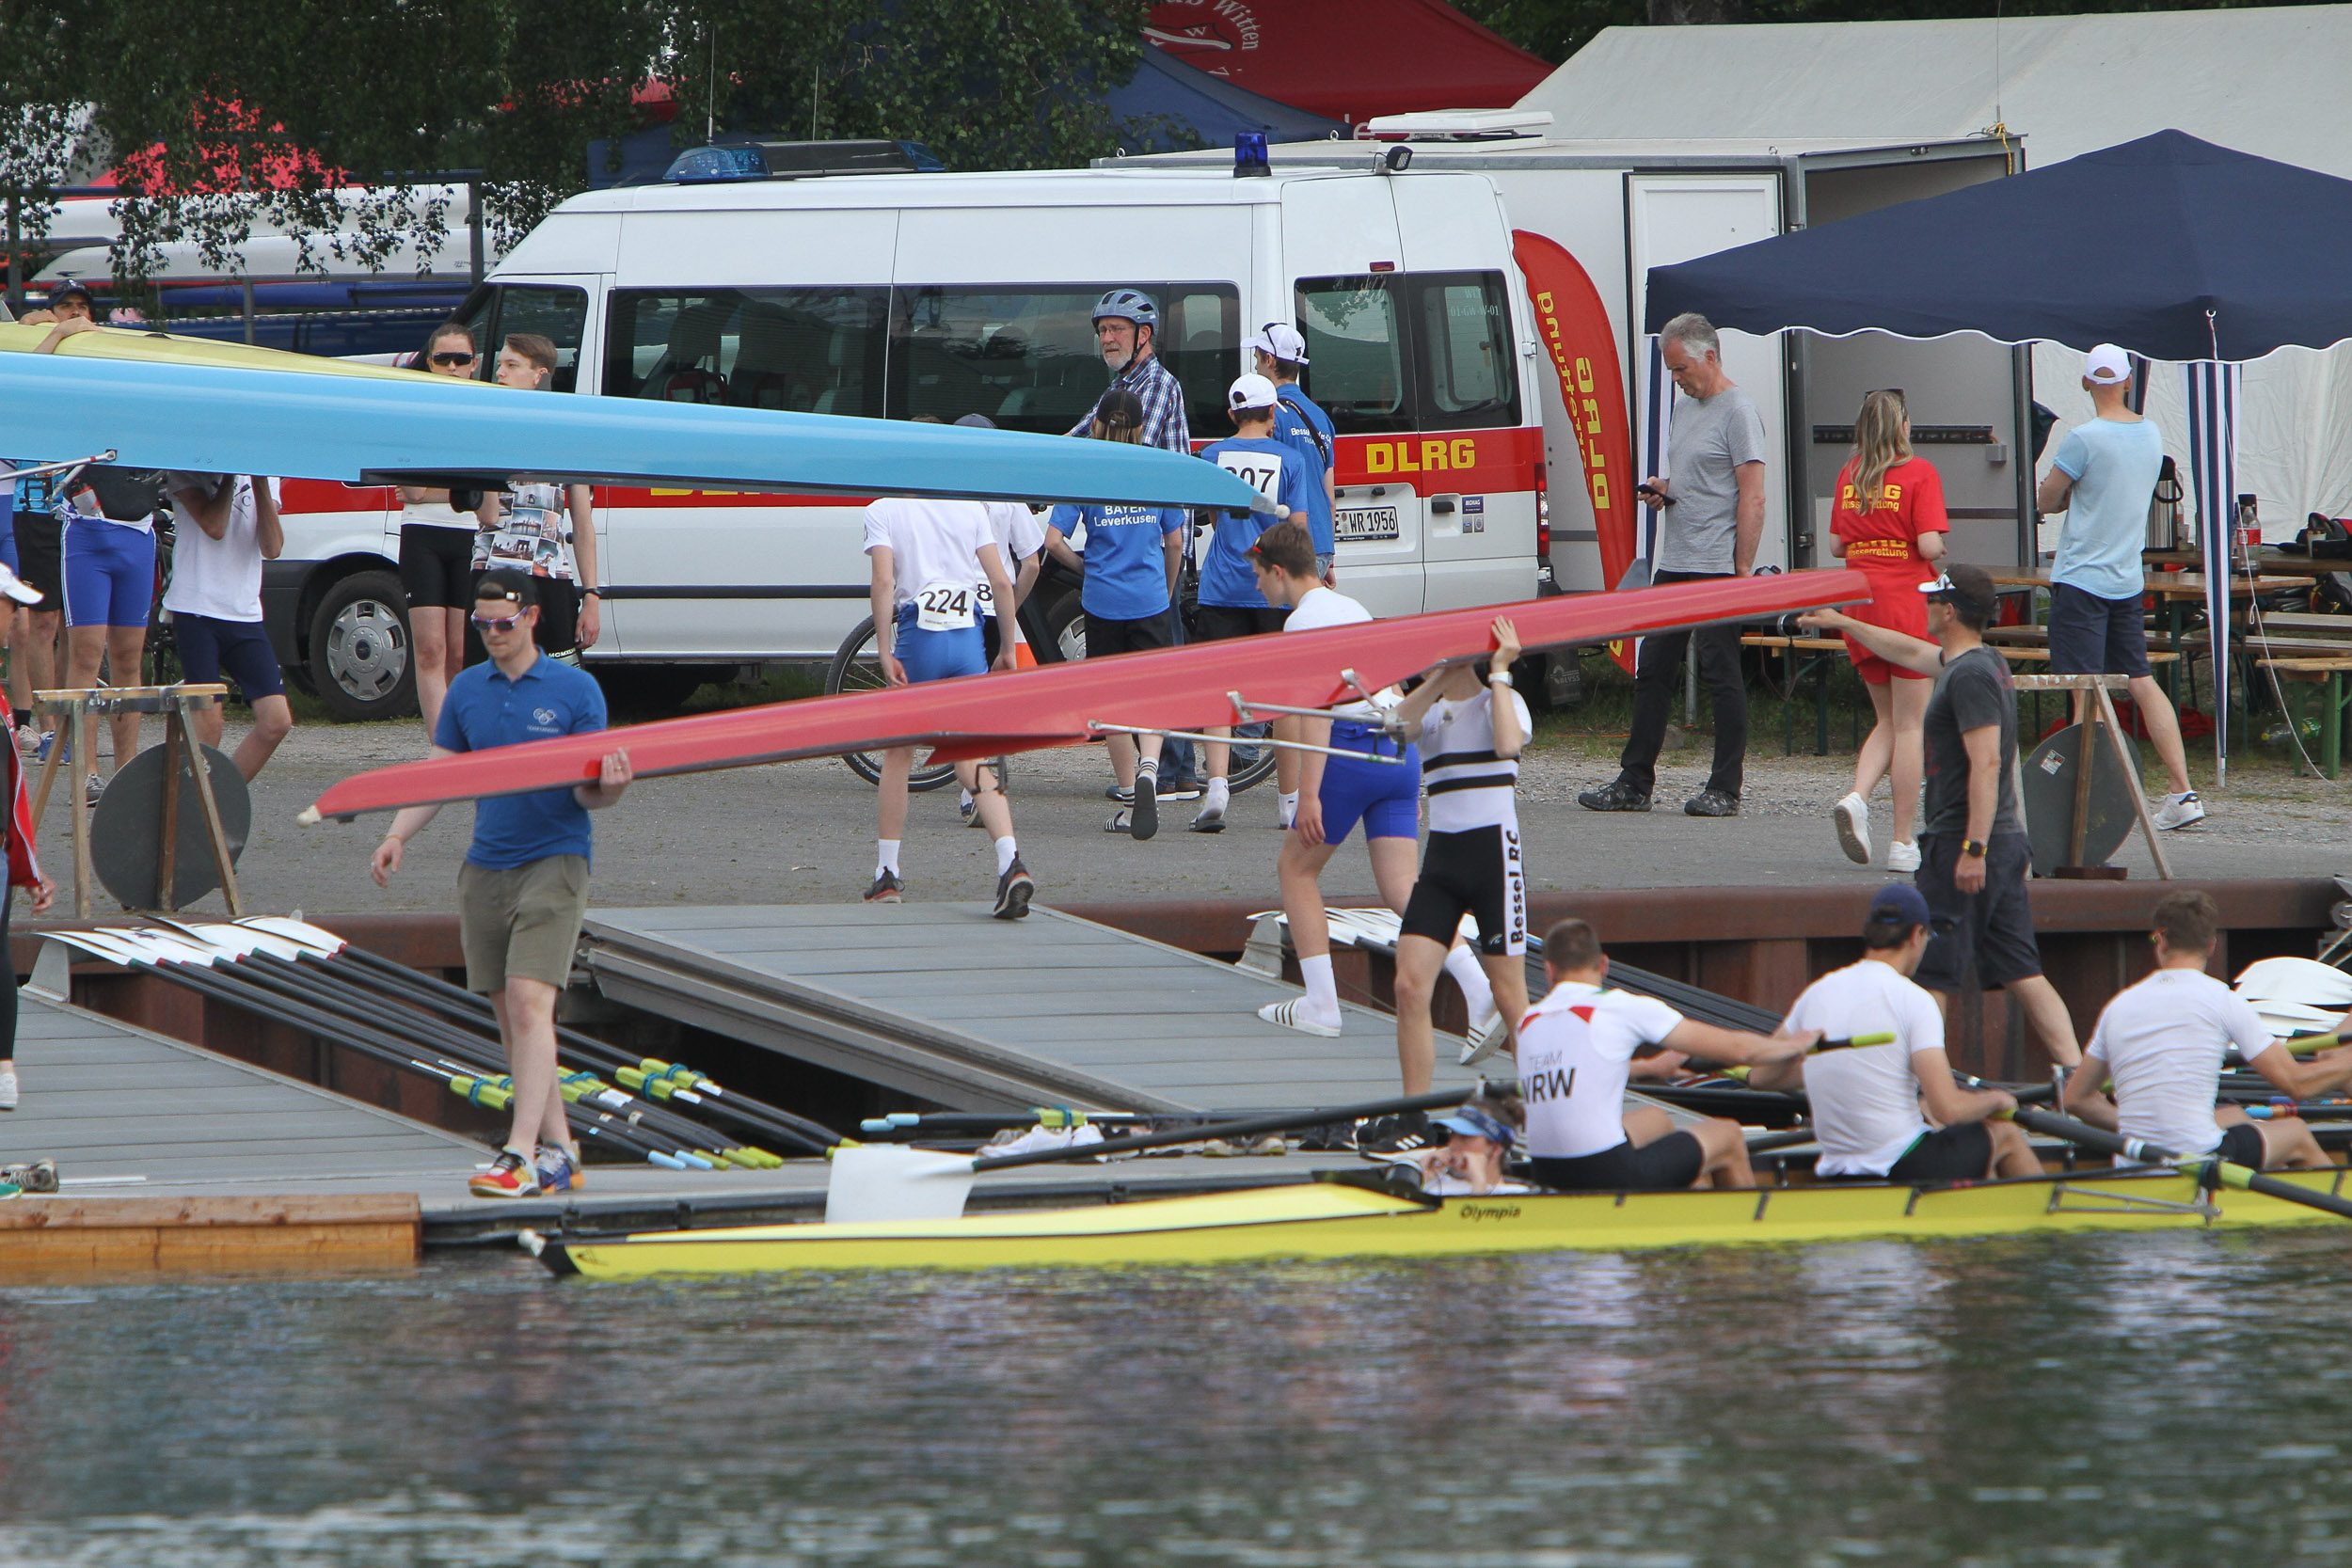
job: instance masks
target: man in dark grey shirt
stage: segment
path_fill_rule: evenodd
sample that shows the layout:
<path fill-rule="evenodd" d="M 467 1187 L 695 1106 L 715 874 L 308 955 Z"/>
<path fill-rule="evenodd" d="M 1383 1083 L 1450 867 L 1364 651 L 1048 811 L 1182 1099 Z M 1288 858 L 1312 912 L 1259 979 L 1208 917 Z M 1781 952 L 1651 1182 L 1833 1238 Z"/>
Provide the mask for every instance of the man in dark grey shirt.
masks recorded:
<path fill-rule="evenodd" d="M 1670 479 L 1653 476 L 1642 485 L 1644 501 L 1661 515 L 1652 580 L 1656 585 L 1750 574 L 1761 534 L 1764 515 L 1765 432 L 1756 404 L 1723 371 L 1717 332 L 1703 317 L 1687 313 L 1668 322 L 1661 334 L 1663 361 L 1684 397 L 1672 417 L 1669 443 Z M 1684 660 L 1695 640 L 1700 674 L 1711 693 L 1715 734 L 1713 766 L 1706 789 L 1684 804 L 1686 815 L 1726 817 L 1739 814 L 1747 731 L 1747 709 L 1738 626 L 1726 625 L 1643 638 L 1637 661 L 1633 716 L 1616 781 L 1579 795 L 1580 804 L 1597 811 L 1649 811 L 1657 761 Z"/>
<path fill-rule="evenodd" d="M 1996 589 L 1981 567 L 1953 562 L 1935 582 L 1923 585 L 1933 642 L 1863 623 L 1836 610 L 1817 610 L 1800 618 L 1803 626 L 1846 633 L 1889 662 L 1935 676 L 1925 718 L 1926 813 L 1918 841 L 1922 860 L 1914 879 L 1932 915 L 1934 934 L 1913 979 L 1932 992 L 1944 1010 L 1973 967 L 1982 989 L 2006 988 L 2053 1062 L 2071 1067 L 2081 1059 L 2070 1016 L 2061 998 L 2042 973 L 2027 892 L 2031 856 L 2016 793 L 2017 726 L 2014 689 L 2004 657 L 1980 641 L 1996 610 Z"/>

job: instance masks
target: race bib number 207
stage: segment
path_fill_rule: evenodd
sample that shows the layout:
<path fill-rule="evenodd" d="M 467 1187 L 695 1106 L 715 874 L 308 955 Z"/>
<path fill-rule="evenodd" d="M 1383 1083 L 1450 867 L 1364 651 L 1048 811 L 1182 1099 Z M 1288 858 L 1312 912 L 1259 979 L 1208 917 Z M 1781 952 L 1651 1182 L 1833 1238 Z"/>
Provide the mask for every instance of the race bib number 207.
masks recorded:
<path fill-rule="evenodd" d="M 975 593 L 970 585 L 942 582 L 926 586 L 916 594 L 914 601 L 917 611 L 916 622 L 918 628 L 925 631 L 945 631 L 969 628 L 975 626 Z"/>
<path fill-rule="evenodd" d="M 1216 460 L 1219 467 L 1248 483 L 1263 497 L 1271 501 L 1279 497 L 1283 461 L 1279 454 L 1241 451 L 1227 451 L 1218 454 Z"/>

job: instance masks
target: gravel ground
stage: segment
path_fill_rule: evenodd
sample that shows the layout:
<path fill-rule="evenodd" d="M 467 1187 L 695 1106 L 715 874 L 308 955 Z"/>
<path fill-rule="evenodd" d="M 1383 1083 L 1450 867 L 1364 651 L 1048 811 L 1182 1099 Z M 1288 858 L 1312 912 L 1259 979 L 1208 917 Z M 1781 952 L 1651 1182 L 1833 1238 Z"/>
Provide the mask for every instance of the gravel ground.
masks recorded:
<path fill-rule="evenodd" d="M 1533 885 L 1543 888 L 1807 884 L 1883 877 L 1843 860 L 1827 821 L 1827 806 L 1850 785 L 1851 758 L 1776 755 L 1777 722 L 1759 715 L 1740 818 L 1688 819 L 1677 807 L 1705 783 L 1707 737 L 1665 755 L 1653 815 L 1600 816 L 1576 806 L 1575 792 L 1613 776 L 1613 737 L 1547 733 L 1523 769 L 1521 810 Z M 848 901 L 859 896 L 873 873 L 874 791 L 839 761 L 820 761 L 645 782 L 599 820 L 595 898 L 601 905 Z M 294 815 L 337 778 L 423 754 L 422 730 L 414 721 L 382 725 L 300 724 L 253 788 L 255 827 L 239 872 L 251 909 L 327 914 L 451 909 L 469 813 L 453 807 L 411 846 L 405 868 L 389 891 L 373 886 L 366 866 L 384 819 L 300 829 Z M 1193 807 L 1170 802 L 1159 838 L 1142 845 L 1104 833 L 1108 761 L 1092 746 L 1015 759 L 1012 790 L 1023 849 L 1045 900 L 1275 895 L 1273 862 L 1280 841 L 1270 784 L 1237 798 L 1232 829 L 1215 837 L 1183 832 Z M 2313 875 L 2352 869 L 2346 824 L 2352 783 L 2294 778 L 2274 761 L 2238 766 L 2232 789 L 2207 793 L 2208 823 L 2166 836 L 2176 875 L 2202 878 Z M 958 826 L 952 790 L 916 798 L 903 860 L 914 899 L 988 897 L 995 870 L 984 834 Z M 63 881 L 70 874 L 67 805 L 60 789 L 41 828 L 46 867 Z M 1325 879 L 1333 897 L 1375 891 L 1363 855 L 1343 849 Z M 2153 863 L 2136 836 L 2117 857 L 2136 878 L 2153 876 Z M 1875 825 L 1883 839 L 1887 800 L 1882 788 Z M 229 746 L 243 729 L 232 713 Z"/>

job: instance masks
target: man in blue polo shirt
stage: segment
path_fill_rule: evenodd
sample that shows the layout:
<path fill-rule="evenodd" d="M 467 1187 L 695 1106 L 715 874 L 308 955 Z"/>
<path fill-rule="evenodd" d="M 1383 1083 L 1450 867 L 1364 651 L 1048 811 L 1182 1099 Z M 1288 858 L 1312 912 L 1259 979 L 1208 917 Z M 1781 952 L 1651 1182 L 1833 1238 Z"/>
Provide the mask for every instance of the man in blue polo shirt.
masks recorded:
<path fill-rule="evenodd" d="M 1275 384 L 1279 401 L 1276 411 L 1275 436 L 1294 445 L 1309 467 L 1306 519 L 1317 553 L 1318 574 L 1327 586 L 1332 585 L 1335 558 L 1335 427 L 1328 415 L 1309 398 L 1299 384 L 1300 372 L 1309 363 L 1303 338 L 1295 326 L 1271 322 L 1243 345 L 1255 353 L 1255 372 Z"/>
<path fill-rule="evenodd" d="M 513 1081 L 511 1134 L 494 1164 L 469 1183 L 476 1196 L 524 1197 L 582 1186 L 579 1150 L 568 1127 L 558 1078 L 554 1006 L 566 983 L 585 906 L 594 832 L 587 813 L 617 803 L 632 777 L 628 751 L 617 748 L 604 756 L 597 784 L 482 799 L 476 802 L 473 840 L 459 877 L 461 932 L 469 989 L 489 995 L 500 1025 Z M 591 674 L 546 657 L 534 641 L 539 611 L 535 580 L 528 575 L 501 568 L 479 578 L 471 618 L 490 657 L 452 680 L 440 712 L 431 755 L 438 757 L 607 728 L 601 689 Z M 399 869 L 405 843 L 433 820 L 437 805 L 400 811 L 372 859 L 372 874 L 380 887 Z"/>

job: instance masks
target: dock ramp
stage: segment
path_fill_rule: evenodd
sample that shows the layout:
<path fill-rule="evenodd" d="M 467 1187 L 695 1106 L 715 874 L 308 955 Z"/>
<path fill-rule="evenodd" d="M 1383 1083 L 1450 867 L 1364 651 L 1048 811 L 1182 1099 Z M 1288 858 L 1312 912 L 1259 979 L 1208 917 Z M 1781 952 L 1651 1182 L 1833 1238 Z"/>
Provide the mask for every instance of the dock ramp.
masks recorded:
<path fill-rule="evenodd" d="M 980 903 L 882 906 L 691 907 L 593 911 L 584 926 L 583 962 L 611 999 L 902 1091 L 951 1109 L 995 1112 L 1053 1103 L 1098 1111 L 1174 1114 L 1258 1110 L 1366 1101 L 1397 1092 L 1394 1021 L 1387 1013 L 1343 1002 L 1342 1036 L 1322 1039 L 1261 1022 L 1257 1007 L 1298 993 L 1270 977 L 1040 906 L 1023 922 L 995 922 Z M 1459 1038 L 1438 1037 L 1437 1087 L 1470 1084 L 1471 1075 L 1454 1066 Z"/>

